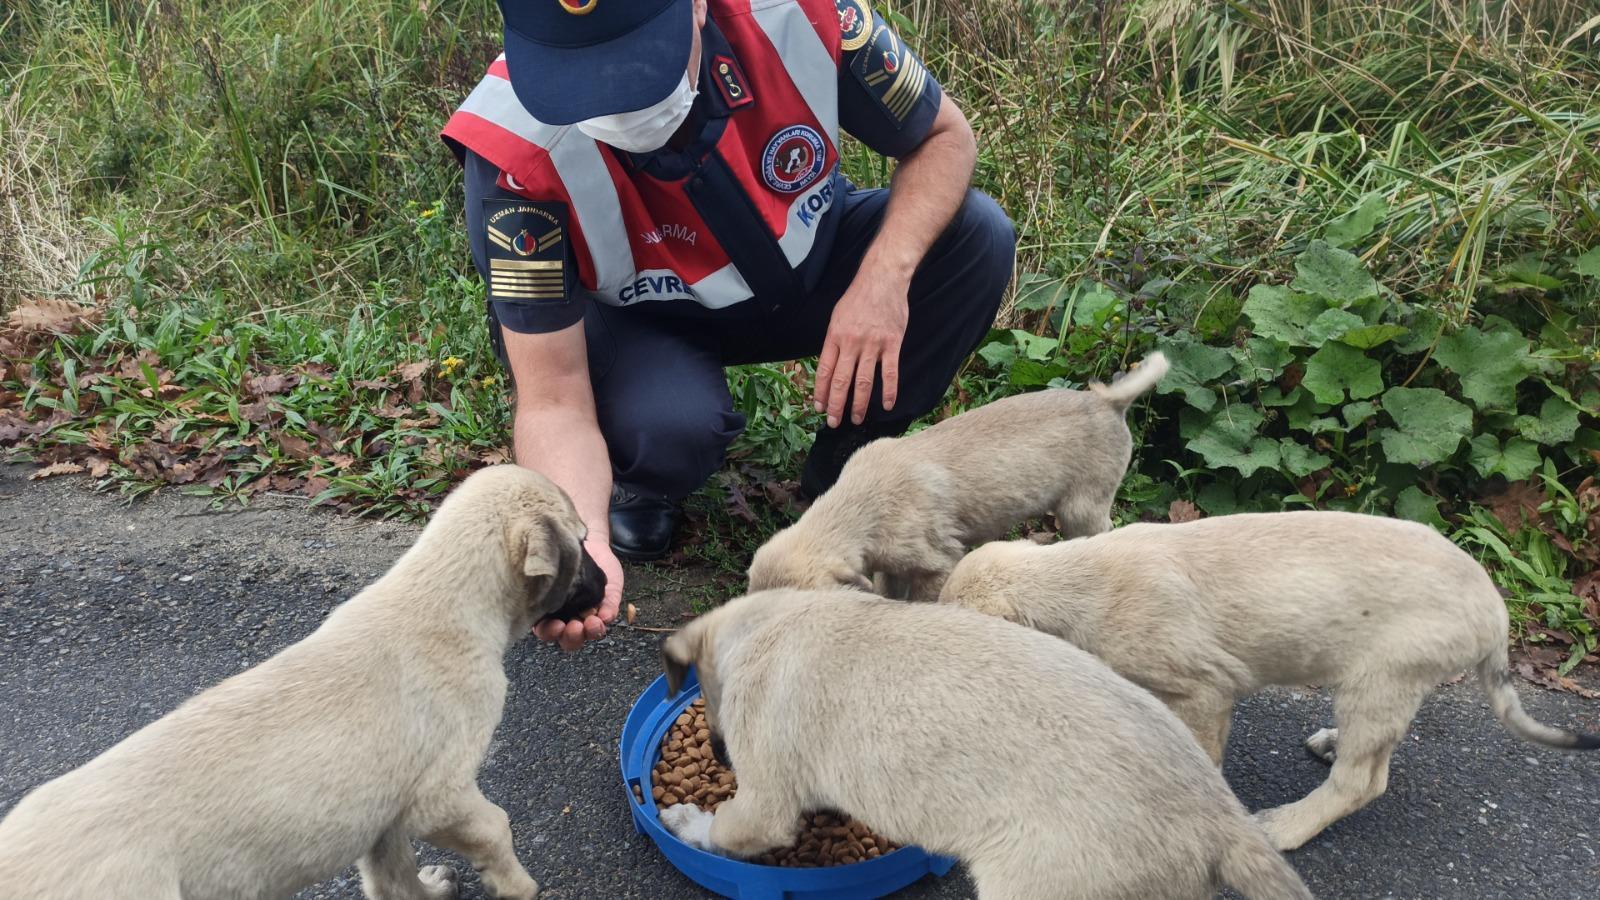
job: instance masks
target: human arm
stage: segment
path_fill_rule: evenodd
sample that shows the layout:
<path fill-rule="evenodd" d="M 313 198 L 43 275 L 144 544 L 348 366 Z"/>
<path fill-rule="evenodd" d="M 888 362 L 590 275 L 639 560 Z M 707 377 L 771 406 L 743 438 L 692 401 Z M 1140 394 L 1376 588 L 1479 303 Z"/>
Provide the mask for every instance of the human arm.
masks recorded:
<path fill-rule="evenodd" d="M 619 611 L 624 580 L 622 568 L 610 546 L 609 533 L 610 464 L 605 443 L 598 426 L 588 366 L 583 321 L 550 333 L 521 333 L 502 328 L 506 354 L 517 387 L 513 412 L 513 443 L 516 464 L 541 472 L 569 494 L 587 528 L 585 547 L 607 578 L 604 599 L 597 613 L 579 621 L 547 620 L 536 625 L 533 633 L 541 640 L 558 642 L 565 651 L 577 650 L 584 642 L 601 639 Z"/>
<path fill-rule="evenodd" d="M 899 352 L 908 321 L 908 295 L 912 276 L 926 253 L 963 203 L 976 159 L 976 141 L 964 115 L 948 96 L 943 96 L 930 132 L 914 150 L 902 157 L 892 179 L 884 221 L 864 257 L 854 280 L 835 306 L 817 368 L 814 405 L 818 412 L 826 412 L 829 427 L 837 427 L 843 419 L 847 398 L 852 401 L 848 412 L 855 425 L 863 422 L 879 368 L 882 373 L 882 402 L 885 412 L 893 409 L 897 394 Z"/>
<path fill-rule="evenodd" d="M 513 446 L 517 464 L 543 473 L 569 494 L 588 529 L 585 548 L 607 577 L 607 587 L 598 614 L 577 622 L 546 621 L 535 625 L 535 635 L 571 651 L 604 635 L 620 606 L 624 575 L 609 542 L 609 500 L 611 477 L 607 450 L 598 427 L 588 365 L 583 316 L 587 298 L 575 283 L 569 242 L 565 237 L 565 205 L 547 201 L 531 201 L 509 190 L 499 169 L 469 150 L 463 158 L 466 199 L 466 222 L 475 265 L 486 284 L 492 313 L 489 328 L 497 330 L 516 390 L 513 412 Z M 519 233 L 543 237 L 537 249 L 517 251 L 509 243 Z"/>

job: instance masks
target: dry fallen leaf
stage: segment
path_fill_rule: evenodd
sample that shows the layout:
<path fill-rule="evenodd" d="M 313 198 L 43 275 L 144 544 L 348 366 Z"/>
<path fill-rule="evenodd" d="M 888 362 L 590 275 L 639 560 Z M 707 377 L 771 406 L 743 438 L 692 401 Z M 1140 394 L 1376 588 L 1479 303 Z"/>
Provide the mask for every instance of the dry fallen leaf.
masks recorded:
<path fill-rule="evenodd" d="M 253 395 L 260 396 L 284 393 L 298 384 L 300 380 L 298 375 L 276 373 L 253 377 L 247 380 L 246 387 Z"/>
<path fill-rule="evenodd" d="M 264 398 L 241 406 L 239 411 L 242 418 L 247 421 L 258 423 L 265 423 L 272 417 L 274 412 L 268 400 Z"/>
<path fill-rule="evenodd" d="M 128 379 L 142 382 L 146 379 L 143 370 L 145 366 L 158 370 L 160 366 L 160 358 L 154 351 L 147 348 L 140 350 L 134 357 L 118 357 L 116 371 L 119 376 Z"/>
<path fill-rule="evenodd" d="M 330 380 L 335 372 L 333 365 L 322 362 L 311 361 L 302 363 L 297 367 L 306 377 L 324 381 Z"/>
<path fill-rule="evenodd" d="M 1512 671 L 1527 681 L 1555 690 L 1574 694 L 1585 699 L 1600 699 L 1600 693 L 1584 686 L 1570 678 L 1559 674 L 1558 669 L 1569 653 L 1566 649 L 1547 644 L 1537 645 L 1524 645 L 1512 649 Z"/>
<path fill-rule="evenodd" d="M 404 381 L 413 381 L 419 379 L 427 372 L 431 365 L 431 361 L 422 360 L 400 365 L 395 369 L 395 373 Z"/>
<path fill-rule="evenodd" d="M 1204 517 L 1194 503 L 1184 500 L 1175 500 L 1170 503 L 1168 514 L 1170 523 L 1181 523 L 1194 521 Z"/>
<path fill-rule="evenodd" d="M 431 427 L 435 425 L 440 421 L 436 412 L 429 410 L 427 416 L 423 418 L 397 418 L 396 427 L 406 430 Z M 391 408 L 379 409 L 379 414 L 389 418 L 396 418 L 404 415 L 411 410 L 397 407 Z"/>
<path fill-rule="evenodd" d="M 417 403 L 421 401 L 424 395 L 422 377 L 432 365 L 431 361 L 423 360 L 401 365 L 396 368 L 395 372 L 407 385 L 406 399 L 411 403 Z"/>
<path fill-rule="evenodd" d="M 36 480 L 63 475 L 80 473 L 84 471 L 84 467 L 76 463 L 68 462 L 58 462 L 39 469 L 28 476 L 29 480 Z"/>
<path fill-rule="evenodd" d="M 1493 514 L 1509 531 L 1517 531 L 1527 522 L 1537 523 L 1540 519 L 1539 507 L 1548 499 L 1543 487 L 1531 480 L 1510 483 L 1498 494 L 1485 498 Z"/>
<path fill-rule="evenodd" d="M 753 524 L 760 521 L 751 508 L 746 497 L 742 486 L 738 484 L 732 484 L 728 493 L 728 505 L 731 512 L 743 521 Z"/>
<path fill-rule="evenodd" d="M 277 436 L 278 443 L 290 457 L 301 460 L 311 459 L 312 453 L 312 447 L 310 442 L 290 434 L 282 433 Z"/>
<path fill-rule="evenodd" d="M 19 303 L 8 315 L 7 322 L 10 328 L 19 333 L 69 333 L 80 327 L 99 321 L 101 314 L 99 309 L 81 306 L 65 300 L 50 298 L 37 298 Z"/>
<path fill-rule="evenodd" d="M 17 441 L 25 435 L 31 435 L 35 430 L 34 426 L 7 410 L 2 410 L 0 414 L 0 443 L 7 443 Z"/>

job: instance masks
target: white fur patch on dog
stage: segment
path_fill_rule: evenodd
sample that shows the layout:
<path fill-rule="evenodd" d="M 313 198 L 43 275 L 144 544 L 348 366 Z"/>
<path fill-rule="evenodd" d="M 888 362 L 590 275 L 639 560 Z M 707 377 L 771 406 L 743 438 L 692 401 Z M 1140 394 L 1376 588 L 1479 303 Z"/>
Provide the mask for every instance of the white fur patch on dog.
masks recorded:
<path fill-rule="evenodd" d="M 709 852 L 718 852 L 710 839 L 710 829 L 715 816 L 711 813 L 691 804 L 678 803 L 660 811 L 660 819 L 665 827 L 681 840 L 698 849 Z"/>

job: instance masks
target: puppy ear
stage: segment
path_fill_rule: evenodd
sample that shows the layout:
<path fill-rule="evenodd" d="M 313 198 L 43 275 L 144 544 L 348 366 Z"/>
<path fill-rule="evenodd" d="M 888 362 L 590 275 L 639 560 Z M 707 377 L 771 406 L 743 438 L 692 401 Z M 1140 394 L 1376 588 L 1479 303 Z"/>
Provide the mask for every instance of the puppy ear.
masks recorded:
<path fill-rule="evenodd" d="M 870 593 L 874 591 L 874 584 L 868 576 L 858 570 L 841 566 L 832 573 L 835 581 L 842 586 Z"/>
<path fill-rule="evenodd" d="M 703 630 L 697 621 L 669 635 L 662 643 L 660 649 L 663 669 L 667 679 L 669 696 L 676 696 L 686 681 L 689 667 L 695 664 L 703 649 Z"/>
<path fill-rule="evenodd" d="M 577 567 L 573 549 L 556 524 L 549 516 L 539 515 L 519 519 L 513 524 L 509 549 L 514 565 L 520 564 L 521 574 L 530 579 L 540 579 L 547 588 L 571 579 Z"/>
<path fill-rule="evenodd" d="M 522 574 L 529 578 L 554 578 L 562 568 L 562 549 L 543 516 L 527 516 L 516 520 L 510 529 L 509 554 L 522 565 Z"/>

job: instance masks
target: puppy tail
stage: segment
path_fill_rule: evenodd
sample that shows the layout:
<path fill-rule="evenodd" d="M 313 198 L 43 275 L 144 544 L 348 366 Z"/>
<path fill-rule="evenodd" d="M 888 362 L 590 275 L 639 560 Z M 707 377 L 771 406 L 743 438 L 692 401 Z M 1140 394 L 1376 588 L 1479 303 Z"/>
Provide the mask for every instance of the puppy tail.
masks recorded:
<path fill-rule="evenodd" d="M 1530 717 L 1524 709 L 1513 686 L 1506 647 L 1502 643 L 1478 664 L 1478 674 L 1494 715 L 1512 733 L 1525 740 L 1561 749 L 1591 750 L 1600 749 L 1600 735 L 1574 732 L 1542 724 Z"/>
<path fill-rule="evenodd" d="M 1264 834 L 1255 826 L 1247 822 L 1242 825 L 1248 832 L 1240 835 L 1225 851 L 1219 867 L 1219 874 L 1224 884 L 1242 894 L 1249 900 L 1314 900 L 1313 896 L 1292 866 L 1268 842 Z"/>
<path fill-rule="evenodd" d="M 1156 351 L 1147 356 L 1142 362 L 1109 385 L 1094 383 L 1088 386 L 1091 390 L 1120 412 L 1124 412 L 1134 400 L 1155 386 L 1167 372 L 1170 366 L 1163 353 Z"/>

